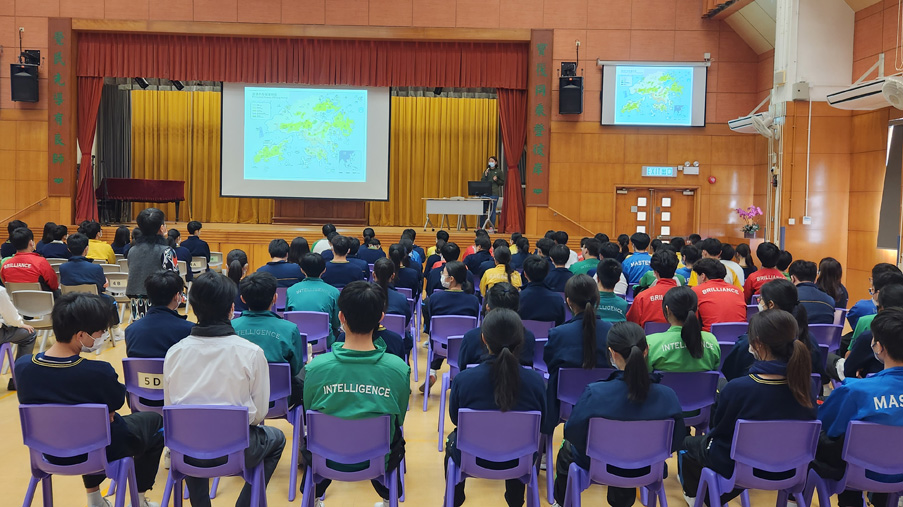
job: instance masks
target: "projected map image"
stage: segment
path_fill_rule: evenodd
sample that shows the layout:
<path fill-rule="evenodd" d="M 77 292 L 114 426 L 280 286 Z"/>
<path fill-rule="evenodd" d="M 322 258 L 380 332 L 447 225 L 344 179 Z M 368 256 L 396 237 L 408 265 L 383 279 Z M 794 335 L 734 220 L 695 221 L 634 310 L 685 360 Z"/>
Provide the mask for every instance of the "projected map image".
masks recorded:
<path fill-rule="evenodd" d="M 367 90 L 356 90 L 246 87 L 245 91 L 244 156 L 245 179 L 262 180 L 360 182 L 366 181 L 367 99 Z"/>
<path fill-rule="evenodd" d="M 691 125 L 692 113 L 693 67 L 641 67 L 619 66 L 616 73 L 615 124 L 656 125 Z"/>

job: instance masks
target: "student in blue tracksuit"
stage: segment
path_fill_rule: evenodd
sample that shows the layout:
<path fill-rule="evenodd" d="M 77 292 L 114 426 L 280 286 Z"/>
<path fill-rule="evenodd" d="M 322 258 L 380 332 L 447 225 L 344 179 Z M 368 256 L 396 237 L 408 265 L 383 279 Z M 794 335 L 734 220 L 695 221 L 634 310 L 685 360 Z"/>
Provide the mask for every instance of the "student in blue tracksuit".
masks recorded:
<path fill-rule="evenodd" d="M 531 320 L 553 322 L 557 326 L 563 324 L 566 316 L 564 301 L 559 294 L 552 291 L 543 283 L 549 272 L 550 264 L 539 256 L 531 255 L 523 261 L 523 272 L 527 283 L 522 289 L 520 296 L 520 304 L 518 312 L 523 320 Z"/>
<path fill-rule="evenodd" d="M 488 355 L 488 351 L 481 337 L 481 328 L 477 327 L 465 333 L 459 351 L 459 366 L 461 371 L 467 369 L 467 365 L 473 365 L 481 363 Z M 485 315 L 496 309 L 507 309 L 517 311 L 520 297 L 516 288 L 505 282 L 501 282 L 490 288 L 484 298 L 484 305 Z M 524 342 L 519 358 L 522 366 L 532 367 L 535 353 L 535 335 L 529 330 L 524 327 Z"/>
<path fill-rule="evenodd" d="M 662 376 L 650 373 L 644 357 L 649 353 L 643 328 L 632 322 L 621 322 L 613 325 L 608 334 L 607 345 L 612 362 L 619 371 L 615 373 L 607 380 L 589 384 L 575 406 L 564 429 L 565 438 L 557 457 L 554 496 L 557 505 L 564 505 L 569 464 L 576 462 L 581 468 L 588 470 L 591 462 L 586 454 L 589 423 L 592 418 L 603 418 L 622 421 L 647 421 L 673 419 L 672 451 L 678 451 L 686 434 L 681 407 L 676 394 L 671 388 L 659 384 Z M 636 499 L 636 489 L 608 487 L 607 500 L 612 507 L 631 507 Z"/>
<path fill-rule="evenodd" d="M 703 467 L 707 467 L 726 477 L 733 475 L 734 463 L 730 456 L 735 427 L 737 420 L 814 420 L 816 415 L 811 382 L 811 362 L 809 349 L 798 337 L 797 319 L 789 313 L 779 309 L 769 309 L 755 314 L 749 323 L 749 347 L 754 353 L 756 361 L 749 370 L 749 375 L 730 381 L 722 390 L 712 419 L 711 430 L 705 435 L 686 437 L 679 458 L 680 475 L 685 496 L 694 501 Z M 724 504 L 741 493 L 740 488 L 723 494 L 720 501 Z"/>
<path fill-rule="evenodd" d="M 587 275 L 580 274 L 572 277 L 567 283 L 565 289 L 566 299 L 574 317 L 566 323 L 551 329 L 543 356 L 550 375 L 547 392 L 547 403 L 551 414 L 543 428 L 543 434 L 551 434 L 558 423 L 559 403 L 557 399 L 558 373 L 560 368 L 582 368 L 586 369 L 610 367 L 607 350 L 606 337 L 611 327 L 610 323 L 600 320 L 596 315 L 595 309 L 599 300 L 599 294 L 595 281 Z"/>
<path fill-rule="evenodd" d="M 404 340 L 405 352 L 409 352 L 413 347 L 413 339 L 410 333 L 409 328 L 412 315 L 411 307 L 406 297 L 395 289 L 391 282 L 395 276 L 394 265 L 388 258 L 381 258 L 376 261 L 373 269 L 374 281 L 386 292 L 387 302 L 386 315 L 401 315 L 405 316 L 406 330 Z"/>
<path fill-rule="evenodd" d="M 877 313 L 877 305 L 872 296 L 858 301 L 850 308 L 847 314 L 847 319 L 850 325 L 851 329 L 855 330 L 860 318 Z M 869 291 L 870 296 L 874 294 L 874 282 L 878 277 L 884 273 L 892 273 L 901 274 L 901 270 L 893 264 L 887 263 L 880 263 L 873 266 L 869 280 L 870 284 Z M 844 355 L 848 349 L 852 333 L 844 336 L 841 346 L 840 355 Z"/>
<path fill-rule="evenodd" d="M 834 299 L 819 289 L 815 282 L 817 275 L 817 267 L 813 261 L 797 260 L 790 265 L 788 272 L 792 282 L 796 285 L 800 302 L 806 309 L 809 324 L 833 324 L 836 303 Z"/>
<path fill-rule="evenodd" d="M 634 253 L 622 261 L 622 266 L 623 272 L 630 286 L 638 284 L 643 275 L 647 272 L 651 270 L 651 257 L 647 250 L 650 243 L 650 237 L 644 233 L 635 233 L 630 237 L 630 241 L 633 245 Z"/>
<path fill-rule="evenodd" d="M 453 424 L 458 425 L 458 409 L 514 411 L 539 411 L 545 421 L 547 413 L 544 395 L 545 390 L 542 376 L 535 371 L 521 367 L 518 357 L 523 347 L 523 325 L 515 311 L 507 309 L 497 309 L 487 314 L 482 324 L 482 337 L 489 351 L 489 356 L 486 361 L 457 375 L 452 385 L 449 400 L 449 414 Z M 521 507 L 524 503 L 525 485 L 518 480 L 506 480 L 505 499 L 508 507 Z M 461 454 L 457 447 L 457 429 L 448 436 L 446 451 L 446 464 L 450 458 L 460 466 Z M 465 485 L 463 481 L 455 486 L 454 505 L 458 507 L 465 502 Z M 491 461 L 488 466 L 505 466 Z"/>

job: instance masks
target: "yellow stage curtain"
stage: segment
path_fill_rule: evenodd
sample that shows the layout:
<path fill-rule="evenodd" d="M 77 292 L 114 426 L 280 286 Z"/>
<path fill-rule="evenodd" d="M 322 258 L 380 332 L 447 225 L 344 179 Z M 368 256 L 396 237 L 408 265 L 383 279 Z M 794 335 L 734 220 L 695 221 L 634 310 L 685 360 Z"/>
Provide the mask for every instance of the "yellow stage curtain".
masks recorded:
<path fill-rule="evenodd" d="M 466 195 L 467 181 L 480 179 L 489 156 L 496 155 L 498 132 L 498 108 L 496 99 L 428 97 L 391 97 L 390 162 L 390 193 L 388 202 L 371 202 L 369 206 L 369 224 L 376 226 L 408 226 L 425 223 L 425 210 L 424 197 L 449 197 Z"/>
<path fill-rule="evenodd" d="M 228 198 L 220 197 L 221 117 L 221 92 L 193 92 L 132 90 L 132 174 L 134 178 L 185 180 L 187 202 L 182 203 L 180 221 L 186 221 L 186 217 L 204 222 L 237 223 L 272 223 L 274 203 L 272 199 Z M 172 223 L 175 216 L 174 204 L 158 204 Z M 145 207 L 145 204 L 137 204 L 135 212 Z"/>

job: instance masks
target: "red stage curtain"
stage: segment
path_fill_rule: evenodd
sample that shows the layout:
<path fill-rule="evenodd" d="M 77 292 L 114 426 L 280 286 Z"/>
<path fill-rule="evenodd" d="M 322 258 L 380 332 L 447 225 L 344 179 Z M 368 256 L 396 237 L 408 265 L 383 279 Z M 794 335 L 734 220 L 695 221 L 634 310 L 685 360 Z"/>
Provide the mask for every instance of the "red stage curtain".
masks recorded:
<path fill-rule="evenodd" d="M 526 89 L 528 45 L 523 43 L 434 42 L 369 40 L 322 40 L 318 39 L 215 37 L 182 35 L 112 33 L 82 33 L 78 39 L 78 76 L 163 78 L 168 79 L 260 83 L 336 84 L 358 86 L 483 87 Z"/>
<path fill-rule="evenodd" d="M 98 216 L 97 206 L 94 189 L 94 177 L 91 156 L 103 86 L 103 77 L 86 77 L 78 76 L 77 81 L 77 116 L 78 129 L 77 136 L 82 158 L 77 182 L 76 213 L 76 223 L 85 220 L 97 220 Z"/>
<path fill-rule="evenodd" d="M 524 231 L 525 221 L 525 213 L 520 174 L 518 164 L 522 156 L 526 135 L 527 95 L 525 90 L 519 89 L 498 89 L 498 103 L 503 142 L 508 170 L 504 192 L 503 208 L 500 226 L 501 232 L 511 233 Z"/>

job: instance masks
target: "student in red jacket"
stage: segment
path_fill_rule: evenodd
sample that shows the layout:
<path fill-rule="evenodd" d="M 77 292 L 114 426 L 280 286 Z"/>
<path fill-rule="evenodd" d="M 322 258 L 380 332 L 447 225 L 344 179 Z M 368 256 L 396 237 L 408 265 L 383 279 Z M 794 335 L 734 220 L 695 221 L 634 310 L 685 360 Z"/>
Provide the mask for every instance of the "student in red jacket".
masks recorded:
<path fill-rule="evenodd" d="M 5 263 L 0 270 L 0 278 L 5 283 L 40 283 L 43 290 L 50 291 L 57 291 L 59 287 L 58 277 L 45 258 L 34 252 L 35 246 L 34 237 L 32 231 L 26 228 L 18 228 L 11 233 L 10 241 L 17 253 Z"/>
<path fill-rule="evenodd" d="M 646 322 L 667 322 L 663 312 L 662 303 L 665 293 L 670 289 L 677 286 L 677 281 L 673 278 L 678 265 L 677 255 L 669 249 L 661 249 L 651 256 L 650 266 L 656 277 L 656 282 L 651 286 L 637 295 L 626 317 L 628 321 L 633 322 L 643 327 Z"/>
<path fill-rule="evenodd" d="M 774 243 L 764 242 L 757 247 L 756 255 L 763 267 L 754 272 L 746 279 L 744 289 L 744 297 L 747 302 L 751 301 L 753 295 L 758 294 L 762 285 L 772 280 L 779 279 L 786 279 L 782 272 L 775 268 L 781 253 L 780 249 Z"/>
<path fill-rule="evenodd" d="M 743 291 L 725 281 L 726 271 L 724 264 L 713 259 L 702 259 L 693 265 L 693 270 L 697 275 L 699 282 L 693 289 L 698 299 L 698 310 L 697 314 L 702 324 L 702 330 L 710 332 L 712 324 L 730 322 L 746 322 L 746 305 Z"/>

